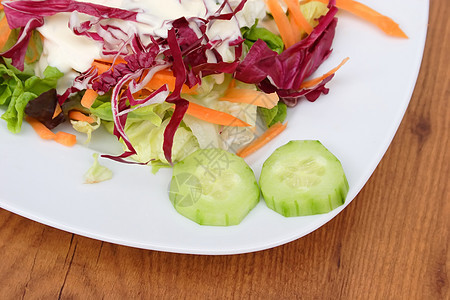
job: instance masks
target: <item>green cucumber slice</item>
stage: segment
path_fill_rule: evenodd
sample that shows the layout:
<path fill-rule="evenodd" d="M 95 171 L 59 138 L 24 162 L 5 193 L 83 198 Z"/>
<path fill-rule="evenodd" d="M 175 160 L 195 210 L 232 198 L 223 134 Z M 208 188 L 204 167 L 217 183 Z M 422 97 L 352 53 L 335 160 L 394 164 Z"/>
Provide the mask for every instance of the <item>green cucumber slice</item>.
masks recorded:
<path fill-rule="evenodd" d="M 292 141 L 277 149 L 263 164 L 259 183 L 263 197 L 268 207 L 286 217 L 312 215 L 326 213 L 343 204 L 349 190 L 349 186 L 340 161 L 317 140 L 305 140 L 303 141 Z"/>
<path fill-rule="evenodd" d="M 182 215 L 202 225 L 226 226 L 239 224 L 260 200 L 260 190 L 253 172 L 243 159 L 224 150 L 212 148 L 213 149 L 199 149 L 174 166 L 172 179 L 169 192 L 169 197 L 175 209 Z"/>

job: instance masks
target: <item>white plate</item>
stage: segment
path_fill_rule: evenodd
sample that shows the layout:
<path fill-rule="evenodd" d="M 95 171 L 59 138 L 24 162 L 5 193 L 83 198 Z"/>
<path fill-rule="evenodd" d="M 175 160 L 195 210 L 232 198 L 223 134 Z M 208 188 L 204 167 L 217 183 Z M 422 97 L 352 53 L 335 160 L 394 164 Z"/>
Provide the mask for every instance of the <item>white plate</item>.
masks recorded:
<path fill-rule="evenodd" d="M 180 253 L 205 254 L 230 254 L 250 252 L 270 248 L 299 238 L 315 230 L 333 218 L 349 204 L 367 181 L 387 149 L 398 127 L 410 100 L 420 67 L 426 34 L 429 2 L 422 0 L 365 1 L 372 8 L 395 19 L 410 38 L 406 40 L 388 37 L 375 27 L 344 12 L 340 12 L 333 53 L 317 74 L 336 66 L 344 57 L 350 56 L 350 60 L 328 85 L 331 92 L 314 103 L 303 101 L 289 113 L 287 130 L 272 143 L 249 158 L 248 162 L 258 177 L 263 162 L 276 148 L 293 139 L 318 139 L 341 160 L 350 184 L 350 191 L 345 205 L 327 214 L 306 217 L 284 218 L 266 207 L 262 200 L 240 225 L 229 227 L 214 227 L 200 226 L 176 213 L 168 199 L 167 191 L 171 170 L 162 170 L 156 175 L 152 175 L 148 167 L 121 164 L 105 160 L 101 161 L 114 172 L 113 180 L 95 185 L 82 184 L 83 173 L 91 166 L 93 150 L 80 145 L 68 149 L 55 143 L 40 140 L 28 125 L 24 124 L 22 134 L 14 135 L 8 132 L 4 122 L 0 127 L 0 207 L 36 221 L 67 231 L 101 240 L 134 247 Z M 111 137 L 104 134 L 96 134 L 95 138 L 101 139 L 93 147 L 100 151 Z"/>

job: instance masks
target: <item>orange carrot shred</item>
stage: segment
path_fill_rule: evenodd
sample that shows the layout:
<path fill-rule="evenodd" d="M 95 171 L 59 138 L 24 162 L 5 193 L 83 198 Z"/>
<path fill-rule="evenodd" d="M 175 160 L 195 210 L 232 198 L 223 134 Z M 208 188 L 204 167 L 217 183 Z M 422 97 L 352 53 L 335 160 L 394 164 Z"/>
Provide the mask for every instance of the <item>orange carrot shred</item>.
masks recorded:
<path fill-rule="evenodd" d="M 282 39 L 287 49 L 295 43 L 295 39 L 294 34 L 292 31 L 291 25 L 289 20 L 282 8 L 278 0 L 266 0 L 266 2 L 268 9 L 271 13 L 278 28 Z"/>
<path fill-rule="evenodd" d="M 273 125 L 259 137 L 252 142 L 248 145 L 238 150 L 236 154 L 241 157 L 244 158 L 248 156 L 256 151 L 261 148 L 277 136 L 286 129 L 286 125 L 279 122 Z"/>
<path fill-rule="evenodd" d="M 190 101 L 188 109 L 185 113 L 192 116 L 210 123 L 227 126 L 246 127 L 250 127 L 250 125 L 243 121 L 235 117 L 230 114 L 202 106 Z"/>
<path fill-rule="evenodd" d="M 279 99 L 278 95 L 276 93 L 268 94 L 259 91 L 247 89 L 230 88 L 226 92 L 224 96 L 218 99 L 222 101 L 227 101 L 237 103 L 245 103 L 254 105 L 270 109 L 274 107 L 278 103 Z"/>
<path fill-rule="evenodd" d="M 95 59 L 94 63 L 95 62 L 102 64 L 111 65 L 113 64 L 113 60 L 111 59 Z M 114 62 L 114 64 L 118 64 L 122 63 L 126 64 L 127 62 L 121 57 L 117 57 Z"/>
<path fill-rule="evenodd" d="M 71 110 L 68 115 L 70 119 L 77 121 L 82 121 L 90 123 L 90 124 L 95 122 L 95 120 L 91 117 L 84 114 L 80 112 L 75 110 Z"/>
<path fill-rule="evenodd" d="M 382 30 L 387 34 L 391 36 L 403 38 L 408 38 L 408 36 L 400 29 L 399 25 L 390 18 L 379 13 L 373 9 L 359 2 L 352 0 L 336 0 L 336 6 L 341 9 L 345 10 L 362 18 L 372 23 L 378 27 Z M 328 4 L 328 0 L 315 0 L 318 1 Z"/>
<path fill-rule="evenodd" d="M 166 69 L 155 73 L 149 83 L 147 83 L 146 87 L 153 90 L 157 90 L 158 89 L 165 84 L 169 85 L 168 86 L 169 91 L 173 92 L 175 90 L 176 82 L 176 77 L 174 76 L 172 71 Z M 181 93 L 188 94 L 196 94 L 197 85 L 191 88 L 184 84 L 182 88 Z"/>
<path fill-rule="evenodd" d="M 4 48 L 11 32 L 11 30 L 7 21 L 7 19 L 5 15 L 0 21 L 0 50 Z"/>
<path fill-rule="evenodd" d="M 304 32 L 296 23 L 293 17 L 290 18 L 290 23 L 291 29 L 293 33 L 295 39 L 295 43 L 296 43 L 302 40 L 302 37 Z"/>
<path fill-rule="evenodd" d="M 292 19 L 293 19 L 299 28 L 303 30 L 308 34 L 312 33 L 313 28 L 306 19 L 303 14 L 300 8 L 298 0 L 285 0 L 285 4 L 286 3 L 291 14 Z"/>
<path fill-rule="evenodd" d="M 56 133 L 54 140 L 59 143 L 65 146 L 71 147 L 75 145 L 77 141 L 76 138 L 76 136 L 72 134 L 60 131 Z"/>
<path fill-rule="evenodd" d="M 111 65 L 106 64 L 95 61 L 92 64 L 93 67 L 97 68 L 98 73 L 99 75 L 104 73 L 108 71 L 111 67 Z"/>
<path fill-rule="evenodd" d="M 26 116 L 26 120 L 32 127 L 35 131 L 42 139 L 49 140 L 55 139 L 56 135 L 43 124 L 36 119 L 29 116 Z"/>
<path fill-rule="evenodd" d="M 89 89 L 87 89 L 81 100 L 81 105 L 86 108 L 90 108 L 95 101 L 98 96 L 97 92 L 93 90 Z"/>
<path fill-rule="evenodd" d="M 62 111 L 62 109 L 60 105 L 59 104 L 58 102 L 55 108 L 54 115 L 53 113 L 52 119 L 56 118 Z"/>
<path fill-rule="evenodd" d="M 348 57 L 344 59 L 339 65 L 328 72 L 321 76 L 307 81 L 304 81 L 300 86 L 301 89 L 308 88 L 310 88 L 320 83 L 321 81 L 335 73 L 341 67 L 350 59 Z"/>

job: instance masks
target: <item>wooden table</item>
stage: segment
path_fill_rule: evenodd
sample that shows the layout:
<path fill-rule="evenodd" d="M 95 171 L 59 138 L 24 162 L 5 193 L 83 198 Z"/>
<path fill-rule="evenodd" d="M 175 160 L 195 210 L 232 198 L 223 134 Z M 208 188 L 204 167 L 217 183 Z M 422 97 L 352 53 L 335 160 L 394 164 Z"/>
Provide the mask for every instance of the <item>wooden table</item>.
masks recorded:
<path fill-rule="evenodd" d="M 391 146 L 370 180 L 352 204 L 325 226 L 305 237 L 280 247 L 256 253 L 231 256 L 202 256 L 182 255 L 142 250 L 115 245 L 71 234 L 36 223 L 0 209 L 0 299 L 46 299 L 63 298 L 90 299 L 111 298 L 115 299 L 142 298 L 198 298 L 292 298 L 296 297 L 322 299 L 449 299 L 448 271 L 449 223 L 449 123 L 450 116 L 449 105 L 450 6 L 448 0 L 435 0 L 431 2 L 430 27 L 422 68 L 410 106 Z"/>

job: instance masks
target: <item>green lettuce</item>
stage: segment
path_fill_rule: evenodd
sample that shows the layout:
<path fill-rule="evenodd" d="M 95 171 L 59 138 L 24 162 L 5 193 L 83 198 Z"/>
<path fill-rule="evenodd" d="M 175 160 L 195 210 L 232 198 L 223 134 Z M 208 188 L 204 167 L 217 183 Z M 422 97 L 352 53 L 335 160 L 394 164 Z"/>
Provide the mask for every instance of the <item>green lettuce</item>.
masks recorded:
<path fill-rule="evenodd" d="M 94 162 L 93 164 L 84 176 L 85 182 L 85 183 L 90 184 L 98 183 L 104 181 L 111 179 L 113 175 L 112 171 L 105 167 L 99 164 L 98 160 L 99 154 L 97 153 L 93 153 Z"/>
<path fill-rule="evenodd" d="M 170 120 L 166 118 L 160 126 L 155 126 L 152 122 L 147 120 L 134 122 L 127 122 L 125 129 L 126 133 L 137 153 L 132 158 L 139 162 L 146 163 L 152 160 L 162 162 L 160 163 L 168 164 L 164 154 L 163 148 L 164 132 Z M 172 151 L 172 161 L 180 161 L 199 148 L 198 141 L 190 130 L 184 126 L 180 126 L 175 134 Z"/>
<path fill-rule="evenodd" d="M 161 125 L 166 112 L 173 105 L 165 102 L 158 104 L 154 104 L 137 109 L 129 113 L 127 119 L 129 121 L 139 121 L 146 120 L 157 126 Z M 98 97 L 90 109 L 90 113 L 94 114 L 104 121 L 113 121 L 112 111 L 110 99 L 111 95 L 110 94 L 106 94 Z"/>
<path fill-rule="evenodd" d="M 280 36 L 277 35 L 265 28 L 257 27 L 258 21 L 257 19 L 255 23 L 251 28 L 245 27 L 241 28 L 241 32 L 245 40 L 244 43 L 250 48 L 257 40 L 261 39 L 267 44 L 270 49 L 279 53 L 283 52 L 284 44 Z"/>
<path fill-rule="evenodd" d="M 160 166 L 168 165 L 163 149 L 164 132 L 170 119 L 172 104 L 164 102 L 160 104 L 155 104 L 138 109 L 128 114 L 128 116 L 125 127 L 125 132 L 130 141 L 137 153 L 130 157 L 138 162 L 145 163 L 152 161 L 153 164 L 157 163 Z M 176 132 L 172 150 L 172 157 L 173 161 L 179 161 L 185 158 L 185 157 L 199 148 L 199 144 L 192 132 L 183 122 Z M 102 123 L 106 130 L 112 134 L 114 129 L 114 123 L 112 120 L 111 106 L 110 102 L 101 102 L 109 98 L 100 96 L 91 108 L 91 113 L 103 119 Z M 123 144 L 124 150 L 127 150 L 125 144 L 120 140 Z"/>
<path fill-rule="evenodd" d="M 306 20 L 314 27 L 319 23 L 318 20 L 320 16 L 325 15 L 328 11 L 328 9 L 327 4 L 317 1 L 311 1 L 300 6 L 300 9 Z"/>
<path fill-rule="evenodd" d="M 258 108 L 258 111 L 261 117 L 264 121 L 268 128 L 269 127 L 270 127 L 276 123 L 281 122 L 281 123 L 286 119 L 287 113 L 287 106 L 283 102 L 279 102 L 276 106 L 271 109 L 269 109 L 261 107 Z"/>
<path fill-rule="evenodd" d="M 5 64 L 0 64 L 0 106 L 7 106 L 5 113 L 0 117 L 7 122 L 7 126 L 10 131 L 14 133 L 20 132 L 23 120 L 25 108 L 29 101 L 34 99 L 44 92 L 56 87 L 57 81 L 64 75 L 58 69 L 48 66 L 44 72 L 44 79 L 34 75 L 31 75 L 27 69 L 23 72 L 21 72 L 11 65 L 5 60 Z"/>

